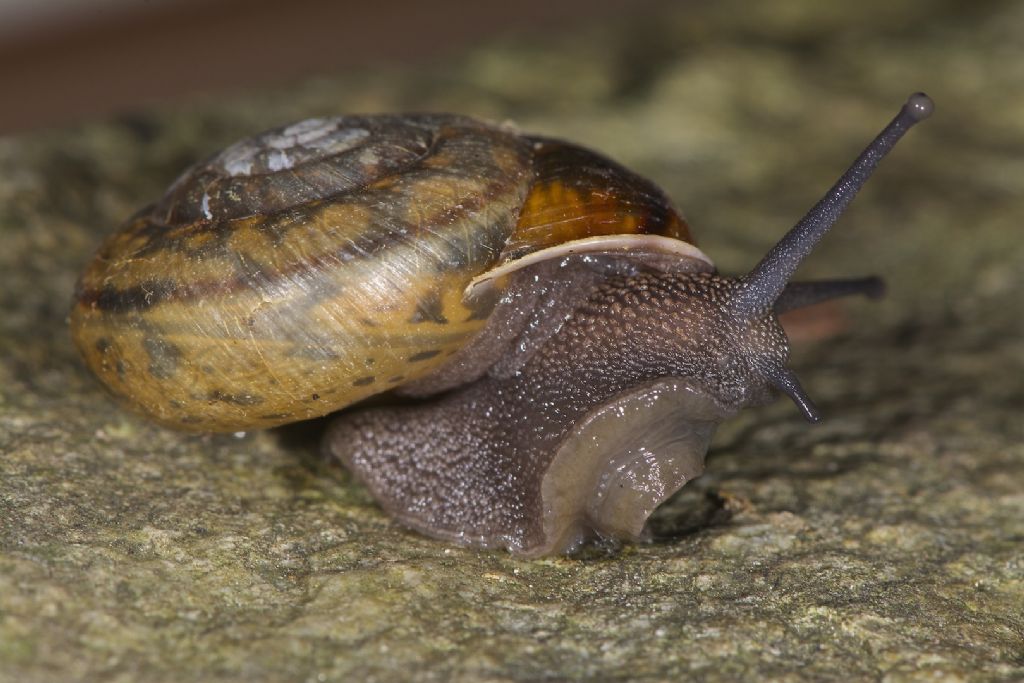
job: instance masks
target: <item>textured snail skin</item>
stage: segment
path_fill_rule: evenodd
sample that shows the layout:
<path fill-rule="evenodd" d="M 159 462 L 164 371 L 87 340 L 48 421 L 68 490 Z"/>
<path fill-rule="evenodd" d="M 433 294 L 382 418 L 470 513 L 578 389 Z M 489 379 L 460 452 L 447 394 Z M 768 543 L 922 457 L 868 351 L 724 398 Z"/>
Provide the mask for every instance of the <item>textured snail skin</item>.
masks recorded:
<path fill-rule="evenodd" d="M 168 426 L 199 431 L 230 431 L 271 426 L 329 413 L 386 390 L 405 400 L 389 407 L 354 407 L 335 418 L 324 441 L 324 452 L 343 461 L 396 519 L 424 533 L 465 545 L 506 548 L 525 557 L 570 551 L 592 536 L 636 540 L 653 509 L 703 470 L 705 454 L 717 424 L 740 409 L 787 393 L 811 422 L 821 418 L 787 366 L 788 345 L 775 313 L 838 296 L 881 293 L 877 278 L 792 284 L 789 278 L 900 137 L 932 111 L 931 99 L 917 93 L 816 206 L 743 278 L 725 278 L 693 244 L 686 224 L 669 200 L 650 182 L 587 149 L 449 115 L 349 117 L 305 121 L 240 143 L 186 172 L 157 204 L 140 212 L 106 242 L 80 279 L 71 316 L 72 335 L 87 364 L 121 402 Z"/>

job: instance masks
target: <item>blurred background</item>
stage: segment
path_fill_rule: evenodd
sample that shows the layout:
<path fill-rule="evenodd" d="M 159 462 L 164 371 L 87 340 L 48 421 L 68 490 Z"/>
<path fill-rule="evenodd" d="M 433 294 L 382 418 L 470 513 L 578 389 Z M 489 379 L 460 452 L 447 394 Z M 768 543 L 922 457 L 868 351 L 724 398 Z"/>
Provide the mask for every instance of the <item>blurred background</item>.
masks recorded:
<path fill-rule="evenodd" d="M 315 0 L 87 0 L 0 0 L 0 92 L 4 93 L 0 116 L 0 134 L 214 93 L 222 94 L 284 83 L 300 77 L 335 73 L 340 69 L 447 56 L 500 35 L 565 31 L 570 25 L 597 21 L 667 3 L 656 0 L 563 0 L 559 2 L 520 0 L 513 4 L 449 0 L 383 0 L 378 2 Z"/>

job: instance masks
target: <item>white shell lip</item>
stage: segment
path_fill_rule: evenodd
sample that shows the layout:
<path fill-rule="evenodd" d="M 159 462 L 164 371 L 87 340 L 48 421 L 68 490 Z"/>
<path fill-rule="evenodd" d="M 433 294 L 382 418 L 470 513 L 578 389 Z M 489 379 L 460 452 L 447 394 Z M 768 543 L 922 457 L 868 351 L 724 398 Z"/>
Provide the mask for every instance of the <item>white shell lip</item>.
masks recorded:
<path fill-rule="evenodd" d="M 528 254 L 520 258 L 497 266 L 473 278 L 464 291 L 464 297 L 468 298 L 485 291 L 487 287 L 493 286 L 493 281 L 540 262 L 578 254 L 652 253 L 675 257 L 681 260 L 687 259 L 699 262 L 698 267 L 692 270 L 714 270 L 714 265 L 710 258 L 694 245 L 679 239 L 657 235 L 627 235 L 606 235 L 590 237 L 569 241 Z"/>

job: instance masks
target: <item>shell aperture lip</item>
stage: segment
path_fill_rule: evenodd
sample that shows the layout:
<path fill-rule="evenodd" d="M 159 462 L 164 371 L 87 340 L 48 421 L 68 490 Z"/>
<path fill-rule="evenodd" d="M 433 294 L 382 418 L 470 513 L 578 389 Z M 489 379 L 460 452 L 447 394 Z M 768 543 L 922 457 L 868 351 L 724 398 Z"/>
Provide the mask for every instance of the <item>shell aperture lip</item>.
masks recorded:
<path fill-rule="evenodd" d="M 609 255 L 620 254 L 634 256 L 650 255 L 678 261 L 678 268 L 671 268 L 677 272 L 714 272 L 714 265 L 710 258 L 694 245 L 677 239 L 656 235 L 630 235 L 604 235 L 574 240 L 534 252 L 515 260 L 504 263 L 475 277 L 466 288 L 464 296 L 470 298 L 479 295 L 501 278 L 544 261 L 559 259 L 576 255 L 594 254 Z"/>

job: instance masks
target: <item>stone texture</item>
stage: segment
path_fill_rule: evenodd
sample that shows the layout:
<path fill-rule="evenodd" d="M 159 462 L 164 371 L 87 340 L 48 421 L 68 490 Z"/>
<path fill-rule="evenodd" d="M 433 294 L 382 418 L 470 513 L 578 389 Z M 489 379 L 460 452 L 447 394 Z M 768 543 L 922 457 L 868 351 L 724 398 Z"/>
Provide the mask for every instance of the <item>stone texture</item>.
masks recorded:
<path fill-rule="evenodd" d="M 491 42 L 451 61 L 412 69 L 375 69 L 243 99 L 216 101 L 0 141 L 0 274 L 0 681 L 538 680 L 592 677 L 604 680 L 1022 680 L 1024 671 L 1024 244 L 1019 236 L 1024 204 L 1024 5 L 1012 2 L 965 3 L 785 0 L 777 3 L 696 3 L 561 36 Z M 884 274 L 891 286 L 887 301 L 828 308 L 817 323 L 800 321 L 795 365 L 828 419 L 809 428 L 787 402 L 746 414 L 721 429 L 705 475 L 655 514 L 651 545 L 592 549 L 578 557 L 528 561 L 452 548 L 396 528 L 341 469 L 317 461 L 315 424 L 237 437 L 194 437 L 155 428 L 113 406 L 78 362 L 64 323 L 76 274 L 104 234 L 163 189 L 186 164 L 243 135 L 293 118 L 346 111 L 444 109 L 516 121 L 526 129 L 567 136 L 607 152 L 656 179 L 682 204 L 704 247 L 726 272 L 744 271 L 802 213 L 913 89 L 927 90 L 939 104 L 935 118 L 911 133 L 805 269 L 806 276 Z"/>

